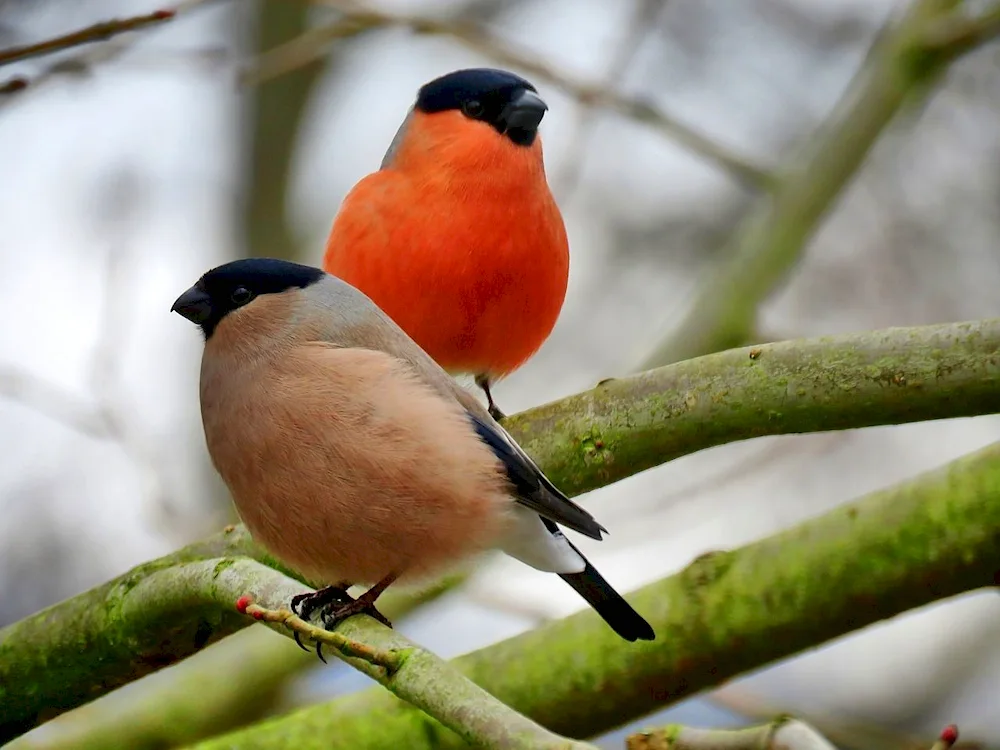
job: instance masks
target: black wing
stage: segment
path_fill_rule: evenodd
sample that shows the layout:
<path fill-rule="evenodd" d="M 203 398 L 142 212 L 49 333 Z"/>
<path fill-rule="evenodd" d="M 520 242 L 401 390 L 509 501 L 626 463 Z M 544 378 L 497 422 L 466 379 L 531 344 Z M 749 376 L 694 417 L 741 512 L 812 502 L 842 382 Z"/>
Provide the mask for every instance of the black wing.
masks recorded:
<path fill-rule="evenodd" d="M 496 429 L 474 414 L 467 412 L 479 436 L 503 463 L 508 477 L 516 489 L 517 501 L 545 518 L 599 541 L 607 530 L 596 521 L 590 514 L 567 497 L 551 483 L 525 453 Z"/>

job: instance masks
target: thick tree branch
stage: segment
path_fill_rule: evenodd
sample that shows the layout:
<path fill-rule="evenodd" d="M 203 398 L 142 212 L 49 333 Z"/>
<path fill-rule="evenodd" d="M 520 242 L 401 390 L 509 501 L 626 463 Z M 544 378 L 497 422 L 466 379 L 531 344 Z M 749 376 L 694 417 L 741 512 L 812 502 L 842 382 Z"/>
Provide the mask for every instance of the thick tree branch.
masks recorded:
<path fill-rule="evenodd" d="M 1000 410 L 1000 318 L 973 322 L 906 328 L 789 341 L 727 351 L 679 363 L 631 377 L 605 381 L 597 388 L 511 416 L 504 424 L 559 487 L 578 495 L 676 458 L 714 446 L 758 436 L 825 431 L 996 413 Z"/>
<path fill-rule="evenodd" d="M 975 322 L 900 329 L 774 344 L 712 355 L 634 377 L 610 381 L 593 390 L 509 418 L 509 428 L 561 487 L 576 495 L 688 453 L 735 440 L 762 435 L 837 429 L 992 413 L 1000 409 L 1000 319 Z M 50 698 L 56 714 L 193 653 L 207 643 L 196 631 L 161 639 L 151 632 L 147 645 L 123 651 L 118 643 L 142 644 L 141 636 L 125 636 L 114 605 L 106 612 L 106 604 L 151 572 L 183 562 L 208 558 L 246 556 L 283 569 L 253 546 L 240 528 L 134 570 L 125 576 L 0 631 L 0 700 L 4 687 L 33 679 L 33 698 L 22 711 L 13 700 L 0 701 L 0 726 L 16 721 L 33 723 Z M 85 637 L 71 629 L 54 635 L 45 625 L 49 616 L 78 624 Z M 88 652 L 95 660 L 92 670 L 79 663 L 78 644 L 97 638 Z M 25 663 L 12 657 L 25 648 L 44 662 Z M 223 618 L 209 634 L 219 638 L 223 625 L 231 631 L 240 625 Z"/>
<path fill-rule="evenodd" d="M 639 644 L 623 642 L 590 610 L 456 659 L 455 666 L 501 701 L 559 734 L 580 737 L 594 736 L 747 671 L 928 603 L 994 584 L 1000 540 L 1000 442 L 901 485 L 877 492 L 774 536 L 734 550 L 705 554 L 679 573 L 634 592 L 627 598 L 653 624 L 658 640 Z M 379 690 L 368 690 L 199 744 L 199 750 L 277 750 L 292 745 L 299 750 L 405 746 L 409 750 L 448 750 L 466 747 L 460 739 L 423 714 Z"/>
<path fill-rule="evenodd" d="M 280 699 L 289 679 L 318 664 L 315 654 L 304 652 L 286 638 L 275 637 L 263 626 L 248 628 L 202 651 L 141 685 L 133 686 L 132 695 L 123 701 L 118 694 L 109 695 L 61 716 L 46 725 L 42 737 L 26 736 L 10 744 L 10 750 L 106 750 L 111 747 L 126 747 L 132 750 L 156 750 L 182 746 L 244 726 L 271 712 Z M 379 601 L 379 609 L 392 620 L 400 618 L 415 608 L 453 588 L 462 576 L 451 576 L 415 591 L 387 591 Z"/>
<path fill-rule="evenodd" d="M 254 620 L 236 613 L 234 602 L 246 593 L 269 610 L 280 610 L 294 595 L 311 590 L 293 579 L 246 558 L 217 558 L 151 570 L 107 591 L 104 602 L 90 601 L 95 607 L 85 618 L 80 610 L 57 606 L 2 632 L 0 643 L 4 674 L 0 741 L 9 740 L 42 718 L 37 711 L 25 718 L 25 704 L 37 703 L 37 692 L 17 688 L 38 685 L 37 669 L 62 672 L 61 666 L 74 667 L 80 675 L 72 682 L 101 682 L 101 663 L 94 658 L 109 648 L 127 652 L 133 661 L 160 663 L 178 646 L 197 650 Z M 355 618 L 337 628 L 338 650 L 329 649 L 400 697 L 431 714 L 468 741 L 481 746 L 531 750 L 549 748 L 585 750 L 589 746 L 560 738 L 499 702 L 439 658 L 368 617 Z M 279 632 L 285 633 L 284 618 L 263 618 Z M 37 707 L 45 711 L 58 710 L 52 702 Z M 72 701 L 70 685 L 63 684 L 63 691 Z M 355 640 L 365 644 L 356 648 L 350 644 Z M 56 675 L 45 675 L 46 682 Z"/>
<path fill-rule="evenodd" d="M 798 720 L 782 718 L 765 725 L 737 730 L 704 729 L 673 725 L 655 731 L 638 733 L 629 736 L 626 741 L 626 750 L 836 750 L 835 746 L 808 724 Z"/>
<path fill-rule="evenodd" d="M 722 264 L 710 272 L 685 319 L 646 359 L 638 369 L 643 370 L 747 343 L 755 331 L 758 306 L 777 289 L 800 259 L 810 239 L 864 161 L 876 140 L 906 103 L 933 90 L 930 84 L 960 55 L 1000 33 L 996 17 L 1000 3 L 975 21 L 959 15 L 960 0 L 916 0 L 889 31 L 883 34 L 832 116 L 803 152 L 790 157 L 771 194 L 764 196 L 738 229 Z"/>
<path fill-rule="evenodd" d="M 334 22 L 314 27 L 300 36 L 265 53 L 242 75 L 242 82 L 251 85 L 258 85 L 311 64 L 328 54 L 331 42 L 382 28 L 399 27 L 410 28 L 414 33 L 445 36 L 503 65 L 517 68 L 536 78 L 562 89 L 579 101 L 590 106 L 604 106 L 659 130 L 679 144 L 712 161 L 746 184 L 755 187 L 769 188 L 771 178 L 766 171 L 679 122 L 648 101 L 621 94 L 608 87 L 580 80 L 556 70 L 533 56 L 504 43 L 478 26 L 468 23 L 417 16 L 387 13 L 342 0 L 311 0 L 317 4 L 340 9 L 344 14 Z"/>

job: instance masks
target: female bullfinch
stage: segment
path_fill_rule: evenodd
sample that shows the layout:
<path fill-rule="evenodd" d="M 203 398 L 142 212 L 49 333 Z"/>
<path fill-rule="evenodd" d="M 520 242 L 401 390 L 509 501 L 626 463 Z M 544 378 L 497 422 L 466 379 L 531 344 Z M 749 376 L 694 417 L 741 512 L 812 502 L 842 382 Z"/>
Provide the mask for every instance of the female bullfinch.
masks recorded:
<path fill-rule="evenodd" d="M 175 301 L 172 310 L 200 326 L 205 338 L 200 385 L 202 419 L 209 452 L 252 536 L 271 553 L 304 575 L 337 584 L 294 599 L 291 605 L 304 616 L 322 606 L 327 625 L 364 610 L 385 621 L 372 606 L 381 592 L 396 580 L 426 576 L 485 549 L 497 548 L 533 567 L 558 574 L 586 600 L 623 639 L 654 639 L 650 625 L 609 585 L 560 530 L 558 524 L 600 541 L 605 530 L 591 515 L 560 492 L 470 392 L 464 389 L 365 295 L 347 283 L 315 268 L 273 259 L 233 261 L 207 272 Z M 356 600 L 344 590 L 353 583 L 373 586 Z"/>
<path fill-rule="evenodd" d="M 380 170 L 363 178 L 346 197 L 334 221 L 326 245 L 322 268 L 364 292 L 446 371 L 472 374 L 486 395 L 491 415 L 500 420 L 503 415 L 493 402 L 489 384 L 519 367 L 539 349 L 551 332 L 561 311 L 568 284 L 569 250 L 562 216 L 547 184 L 538 129 L 547 107 L 531 83 L 509 72 L 490 69 L 464 69 L 424 84 L 382 161 Z"/>

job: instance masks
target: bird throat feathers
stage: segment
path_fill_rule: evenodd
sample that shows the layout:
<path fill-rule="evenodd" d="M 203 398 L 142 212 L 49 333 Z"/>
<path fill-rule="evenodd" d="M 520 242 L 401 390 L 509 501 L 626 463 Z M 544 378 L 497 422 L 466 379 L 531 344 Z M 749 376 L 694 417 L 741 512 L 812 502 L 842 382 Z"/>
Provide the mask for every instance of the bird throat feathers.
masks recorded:
<path fill-rule="evenodd" d="M 508 182 L 521 189 L 527 184 L 546 185 L 541 140 L 539 135 L 530 146 L 518 145 L 486 123 L 471 120 L 456 109 L 429 114 L 414 110 L 409 114 L 403 137 L 399 139 L 391 159 L 386 167 L 422 181 L 445 181 L 449 184 L 463 183 L 494 184 Z"/>

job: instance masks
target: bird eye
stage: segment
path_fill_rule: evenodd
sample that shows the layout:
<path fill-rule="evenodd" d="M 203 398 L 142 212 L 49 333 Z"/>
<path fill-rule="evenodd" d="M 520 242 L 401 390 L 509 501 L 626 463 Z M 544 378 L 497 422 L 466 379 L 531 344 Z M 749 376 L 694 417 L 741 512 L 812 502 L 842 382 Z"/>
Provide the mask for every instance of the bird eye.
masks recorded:
<path fill-rule="evenodd" d="M 251 300 L 253 296 L 253 293 L 245 287 L 239 286 L 231 294 L 231 301 L 237 305 L 241 305 L 245 304 Z"/>
<path fill-rule="evenodd" d="M 479 100 L 469 100 L 462 103 L 462 111 L 468 116 L 474 119 L 479 118 L 484 112 L 484 106 Z"/>

